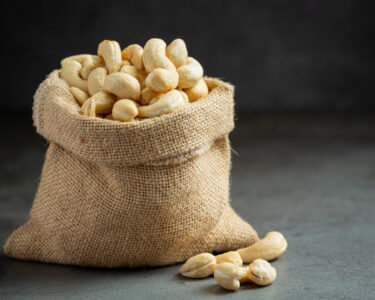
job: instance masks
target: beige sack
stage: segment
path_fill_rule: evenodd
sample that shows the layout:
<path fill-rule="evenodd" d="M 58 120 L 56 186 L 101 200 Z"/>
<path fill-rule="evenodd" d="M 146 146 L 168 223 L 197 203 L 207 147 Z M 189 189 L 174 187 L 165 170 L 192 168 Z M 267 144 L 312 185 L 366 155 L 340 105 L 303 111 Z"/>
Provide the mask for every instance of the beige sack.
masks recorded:
<path fill-rule="evenodd" d="M 4 248 L 6 254 L 19 259 L 64 264 L 101 267 L 144 266 L 159 266 L 181 262 L 198 253 L 231 250 L 247 246 L 258 240 L 256 232 L 233 211 L 228 203 L 229 195 L 230 150 L 228 134 L 233 128 L 233 87 L 219 80 L 207 78 L 206 82 L 212 89 L 207 97 L 185 106 L 176 112 L 159 117 L 126 123 L 80 115 L 78 105 L 68 90 L 68 87 L 55 70 L 40 86 L 36 93 L 33 111 L 34 124 L 38 132 L 48 140 L 49 144 L 39 186 L 28 221 L 8 238 Z"/>

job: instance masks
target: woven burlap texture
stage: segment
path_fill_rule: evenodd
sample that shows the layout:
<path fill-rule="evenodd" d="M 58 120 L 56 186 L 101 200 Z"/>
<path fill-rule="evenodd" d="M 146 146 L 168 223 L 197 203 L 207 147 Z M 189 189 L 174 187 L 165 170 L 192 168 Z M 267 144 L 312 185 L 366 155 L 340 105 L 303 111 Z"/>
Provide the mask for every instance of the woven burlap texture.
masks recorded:
<path fill-rule="evenodd" d="M 53 71 L 40 86 L 34 97 L 33 117 L 37 132 L 48 140 L 49 144 L 37 193 L 30 214 L 29 220 L 9 237 L 4 247 L 5 253 L 13 258 L 53 263 L 100 267 L 112 267 L 161 266 L 181 262 L 194 255 L 202 252 L 225 251 L 247 246 L 258 240 L 256 232 L 231 209 L 229 202 L 229 185 L 231 158 L 228 134 L 234 128 L 233 115 L 233 86 L 217 79 L 205 78 L 211 90 L 208 96 L 184 107 L 176 112 L 159 117 L 126 123 L 98 118 L 91 118 L 80 115 L 78 105 L 69 91 L 66 82 L 60 79 L 58 71 Z"/>

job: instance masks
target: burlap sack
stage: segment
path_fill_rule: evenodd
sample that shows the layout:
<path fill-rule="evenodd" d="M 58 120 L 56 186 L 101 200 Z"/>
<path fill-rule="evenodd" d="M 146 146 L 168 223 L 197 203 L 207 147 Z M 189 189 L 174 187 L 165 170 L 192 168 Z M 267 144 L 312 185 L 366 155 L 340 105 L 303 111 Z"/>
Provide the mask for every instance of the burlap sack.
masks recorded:
<path fill-rule="evenodd" d="M 183 261 L 198 253 L 231 250 L 247 246 L 258 240 L 256 232 L 233 211 L 228 203 L 229 195 L 230 149 L 228 134 L 233 128 L 233 86 L 216 79 L 206 79 L 211 90 L 208 96 L 173 113 L 150 119 L 124 123 L 79 115 L 79 107 L 70 93 L 66 84 L 55 71 L 41 84 L 34 97 L 33 118 L 37 131 L 50 142 L 42 172 L 41 179 L 28 222 L 13 233 L 8 239 L 4 247 L 6 255 L 20 259 L 54 263 L 101 267 L 142 266 L 161 266 Z"/>

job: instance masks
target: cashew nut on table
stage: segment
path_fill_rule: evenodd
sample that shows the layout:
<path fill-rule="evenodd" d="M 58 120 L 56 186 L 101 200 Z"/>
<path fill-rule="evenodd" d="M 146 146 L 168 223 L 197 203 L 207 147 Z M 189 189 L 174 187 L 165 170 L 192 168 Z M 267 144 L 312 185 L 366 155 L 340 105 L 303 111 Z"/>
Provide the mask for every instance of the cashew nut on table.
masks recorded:
<path fill-rule="evenodd" d="M 246 248 L 240 249 L 236 251 L 231 251 L 215 256 L 209 253 L 202 253 L 192 257 L 185 262 L 180 269 L 180 272 L 183 276 L 193 278 L 205 278 L 213 275 L 218 284 L 225 289 L 235 291 L 243 284 L 251 282 L 257 285 L 262 286 L 270 285 L 276 278 L 277 273 L 275 268 L 268 262 L 281 256 L 287 250 L 287 242 L 284 236 L 278 232 L 274 231 L 266 234 L 263 239 Z M 243 262 L 250 265 L 243 266 Z"/>
<path fill-rule="evenodd" d="M 97 55 L 87 54 L 74 55 L 64 58 L 61 62 L 60 78 L 66 81 L 70 88 L 69 90 L 80 107 L 79 113 L 87 117 L 96 117 L 111 121 L 118 121 L 122 122 L 139 121 L 149 118 L 158 117 L 175 111 L 208 95 L 209 89 L 203 77 L 203 68 L 197 60 L 188 56 L 188 51 L 185 42 L 181 39 L 175 39 L 168 45 L 160 38 L 152 38 L 146 42 L 144 47 L 137 44 L 132 44 L 122 49 L 117 41 L 105 40 L 98 44 Z"/>

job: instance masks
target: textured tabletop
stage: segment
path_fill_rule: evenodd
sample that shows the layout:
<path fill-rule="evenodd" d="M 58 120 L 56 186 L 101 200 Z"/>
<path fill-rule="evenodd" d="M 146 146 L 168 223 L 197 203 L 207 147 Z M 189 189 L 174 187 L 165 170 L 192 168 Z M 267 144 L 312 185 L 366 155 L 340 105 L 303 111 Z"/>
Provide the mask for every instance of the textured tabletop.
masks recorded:
<path fill-rule="evenodd" d="M 153 269 L 119 269 L 113 270 L 75 267 L 18 261 L 0 254 L 0 299 L 118 299 L 208 299 L 224 296 L 229 299 L 375 299 L 375 118 L 370 116 L 278 116 L 240 116 L 235 130 L 231 137 L 234 150 L 233 158 L 231 199 L 233 208 L 256 229 L 261 237 L 270 230 L 278 230 L 286 236 L 289 246 L 287 252 L 279 259 L 272 263 L 278 272 L 276 281 L 269 287 L 259 288 L 254 285 L 244 285 L 236 292 L 228 292 L 220 288 L 213 278 L 198 280 L 184 278 L 178 274 L 179 265 Z M 37 187 L 47 143 L 35 134 L 30 117 L 11 113 L 0 120 L 0 243 L 3 244 L 10 233 L 26 221 Z"/>

